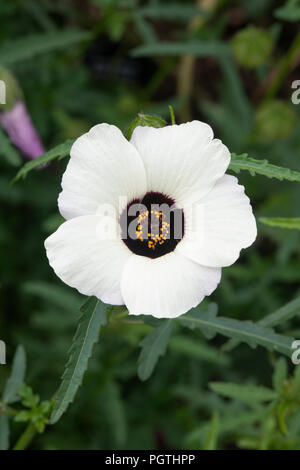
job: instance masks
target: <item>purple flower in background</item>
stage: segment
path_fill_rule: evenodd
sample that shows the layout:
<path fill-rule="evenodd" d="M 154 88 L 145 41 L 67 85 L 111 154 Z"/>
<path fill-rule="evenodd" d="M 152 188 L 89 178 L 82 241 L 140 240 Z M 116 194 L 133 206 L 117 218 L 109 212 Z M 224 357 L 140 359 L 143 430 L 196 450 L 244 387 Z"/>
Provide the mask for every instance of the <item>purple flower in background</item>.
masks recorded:
<path fill-rule="evenodd" d="M 9 136 L 12 142 L 20 151 L 31 159 L 33 159 L 46 152 L 36 130 L 26 107 L 23 101 L 19 100 L 14 103 L 13 107 L 0 113 L 0 123 Z"/>

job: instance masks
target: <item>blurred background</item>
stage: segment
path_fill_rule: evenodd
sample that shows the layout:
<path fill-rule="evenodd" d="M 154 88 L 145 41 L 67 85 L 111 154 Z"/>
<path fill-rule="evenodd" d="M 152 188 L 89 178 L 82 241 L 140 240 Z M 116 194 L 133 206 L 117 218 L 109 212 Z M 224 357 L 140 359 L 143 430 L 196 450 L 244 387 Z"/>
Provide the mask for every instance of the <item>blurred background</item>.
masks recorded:
<path fill-rule="evenodd" d="M 109 122 L 124 130 L 140 111 L 161 116 L 169 121 L 169 105 L 173 106 L 178 123 L 194 119 L 207 121 L 232 152 L 239 154 L 246 152 L 253 158 L 267 159 L 274 164 L 300 171 L 300 105 L 292 104 L 293 82 L 300 79 L 300 2 L 296 0 L 186 0 L 12 0 L 0 3 L 0 63 L 3 77 L 9 75 L 7 106 L 0 105 L 0 319 L 0 337 L 7 345 L 7 366 L 0 366 L 0 391 L 8 375 L 12 357 L 18 344 L 23 344 L 27 353 L 27 382 L 42 399 L 49 399 L 57 389 L 78 319 L 82 296 L 58 280 L 48 265 L 43 242 L 62 222 L 57 209 L 57 198 L 67 159 L 57 161 L 29 174 L 26 179 L 10 184 L 21 165 L 40 152 L 13 136 L 6 118 L 17 102 L 23 102 L 39 137 L 38 149 L 49 149 L 67 140 L 76 138 L 98 122 Z M 242 345 L 226 352 L 220 350 L 226 341 L 221 335 L 208 342 L 199 331 L 175 328 L 167 352 L 148 381 L 142 383 L 137 376 L 138 345 L 150 328 L 144 324 L 112 321 L 102 333 L 75 401 L 60 421 L 36 436 L 31 445 L 32 449 L 300 449 L 300 417 L 299 398 L 293 394 L 293 365 L 279 360 L 276 354 Z M 255 244 L 244 253 L 236 264 L 223 270 L 222 282 L 211 298 L 218 304 L 220 315 L 242 319 L 259 320 L 299 295 L 300 264 L 299 231 L 274 228 L 258 223 L 259 235 Z M 300 217 L 300 185 L 242 173 L 239 178 L 253 204 L 256 217 Z M 266 413 L 265 403 L 223 397 L 209 385 L 215 381 L 255 385 L 287 390 L 288 405 L 284 410 L 283 425 L 272 408 Z M 300 337 L 299 320 L 294 319 L 282 325 L 285 333 Z M 15 441 L 24 428 L 24 423 L 12 423 L 11 440 Z"/>

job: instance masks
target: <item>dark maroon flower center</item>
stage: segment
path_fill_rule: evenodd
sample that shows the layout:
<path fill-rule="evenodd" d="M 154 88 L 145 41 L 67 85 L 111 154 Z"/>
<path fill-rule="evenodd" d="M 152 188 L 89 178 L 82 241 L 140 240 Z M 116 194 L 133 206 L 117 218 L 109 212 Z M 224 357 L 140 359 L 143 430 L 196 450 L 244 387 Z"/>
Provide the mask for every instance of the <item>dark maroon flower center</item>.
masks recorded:
<path fill-rule="evenodd" d="M 130 202 L 124 210 L 120 217 L 121 235 L 122 239 L 128 248 L 135 254 L 152 258 L 157 258 L 173 251 L 184 235 L 184 217 L 183 210 L 177 207 L 174 200 L 163 194 L 158 192 L 149 192 L 140 200 L 134 200 Z"/>

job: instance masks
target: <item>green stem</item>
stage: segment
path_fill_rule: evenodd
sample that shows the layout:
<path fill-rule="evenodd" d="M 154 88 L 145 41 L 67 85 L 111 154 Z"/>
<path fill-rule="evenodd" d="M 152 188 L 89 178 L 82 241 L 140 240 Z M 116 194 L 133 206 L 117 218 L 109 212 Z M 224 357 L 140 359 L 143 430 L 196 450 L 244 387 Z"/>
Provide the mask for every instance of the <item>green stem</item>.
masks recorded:
<path fill-rule="evenodd" d="M 284 79 L 289 72 L 294 66 L 300 53 L 300 32 L 298 32 L 294 40 L 291 45 L 289 50 L 283 59 L 280 61 L 271 84 L 267 91 L 265 96 L 264 101 L 271 99 L 276 95 L 279 90 Z"/>
<path fill-rule="evenodd" d="M 14 450 L 24 450 L 28 447 L 31 442 L 37 431 L 36 428 L 33 423 L 29 423 L 25 430 L 18 440 L 13 449 Z"/>

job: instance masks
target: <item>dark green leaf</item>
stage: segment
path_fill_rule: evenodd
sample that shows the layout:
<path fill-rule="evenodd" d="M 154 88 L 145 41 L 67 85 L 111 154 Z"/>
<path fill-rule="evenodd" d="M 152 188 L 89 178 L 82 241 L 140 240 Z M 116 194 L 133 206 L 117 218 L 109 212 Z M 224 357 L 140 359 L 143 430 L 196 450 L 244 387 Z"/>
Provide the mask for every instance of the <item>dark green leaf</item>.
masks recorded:
<path fill-rule="evenodd" d="M 179 322 L 185 326 L 192 328 L 199 328 L 205 333 L 211 337 L 218 333 L 228 337 L 233 338 L 246 343 L 253 347 L 260 345 L 270 350 L 274 350 L 282 353 L 290 357 L 291 353 L 291 345 L 293 341 L 293 338 L 277 334 L 272 329 L 262 327 L 250 321 L 242 321 L 234 319 L 221 317 L 217 317 L 216 311 L 211 308 L 204 311 L 202 307 L 197 307 L 179 318 Z"/>
<path fill-rule="evenodd" d="M 126 130 L 125 134 L 127 139 L 130 140 L 130 139 L 135 128 L 139 126 L 147 126 L 155 128 L 160 128 L 165 126 L 166 125 L 166 121 L 162 118 L 160 116 L 148 115 L 143 113 L 139 113 L 137 117 L 132 121 Z"/>
<path fill-rule="evenodd" d="M 20 38 L 14 40 L 2 45 L 0 49 L 0 64 L 5 65 L 10 64 L 30 59 L 39 54 L 44 54 L 50 51 L 60 49 L 68 49 L 68 47 L 79 42 L 90 39 L 91 36 L 89 32 L 72 29 L 63 29 L 65 30 L 39 34 L 35 34 Z"/>
<path fill-rule="evenodd" d="M 20 170 L 14 178 L 13 181 L 14 182 L 18 181 L 21 178 L 25 178 L 30 171 L 38 168 L 47 163 L 51 162 L 52 160 L 64 158 L 65 156 L 69 155 L 73 142 L 72 140 L 69 140 L 64 143 L 59 145 L 48 151 L 44 154 L 31 161 L 26 163 Z"/>
<path fill-rule="evenodd" d="M 173 325 L 171 320 L 165 320 L 156 328 L 152 331 L 145 337 L 141 343 L 142 349 L 138 361 L 138 375 L 140 379 L 144 381 L 148 379 L 151 375 L 160 356 L 164 355 L 166 351 L 171 333 Z"/>
<path fill-rule="evenodd" d="M 88 365 L 88 361 L 92 353 L 94 344 L 98 341 L 101 327 L 107 324 L 107 306 L 97 299 L 91 296 L 84 304 L 81 308 L 83 314 L 79 322 L 78 327 L 69 354 L 69 359 L 66 365 L 61 384 L 56 396 L 51 418 L 51 425 L 57 422 L 73 400 L 79 387 L 82 383 L 83 377 Z"/>
<path fill-rule="evenodd" d="M 3 394 L 2 399 L 3 403 L 9 404 L 13 403 L 19 400 L 18 392 L 20 387 L 24 381 L 25 376 L 26 364 L 26 358 L 25 351 L 22 345 L 18 345 L 13 361 L 13 364 L 11 374 L 6 383 Z"/>
<path fill-rule="evenodd" d="M 234 172 L 238 173 L 242 170 L 248 170 L 252 176 L 255 176 L 256 174 L 265 176 L 269 178 L 275 178 L 280 180 L 284 180 L 295 181 L 300 182 L 300 172 L 299 172 L 286 168 L 279 167 L 269 163 L 267 160 L 257 160 L 249 157 L 245 154 L 237 155 L 234 152 L 231 156 L 231 161 L 228 169 L 235 171 Z"/>
<path fill-rule="evenodd" d="M 0 415 L 0 450 L 8 450 L 9 446 L 9 417 L 6 415 Z"/>

